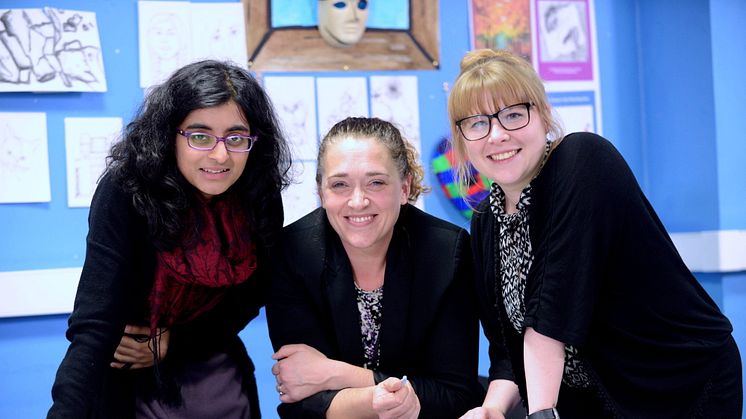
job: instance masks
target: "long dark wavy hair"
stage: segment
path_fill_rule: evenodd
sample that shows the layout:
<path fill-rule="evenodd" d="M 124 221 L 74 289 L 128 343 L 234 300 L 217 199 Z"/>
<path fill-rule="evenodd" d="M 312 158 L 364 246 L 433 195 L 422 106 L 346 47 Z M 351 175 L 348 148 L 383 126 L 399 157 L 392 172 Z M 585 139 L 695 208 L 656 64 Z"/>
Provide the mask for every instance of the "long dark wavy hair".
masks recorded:
<path fill-rule="evenodd" d="M 133 205 L 147 220 L 151 236 L 157 249 L 169 249 L 179 244 L 187 228 L 198 228 L 187 223 L 188 210 L 198 199 L 193 186 L 186 180 L 177 167 L 175 150 L 176 130 L 190 112 L 203 108 L 218 106 L 232 100 L 238 105 L 249 123 L 252 135 L 257 135 L 258 139 L 250 153 L 243 173 L 226 193 L 236 200 L 245 212 L 251 235 L 260 243 L 268 244 L 282 225 L 282 211 L 276 204 L 280 198 L 280 191 L 289 184 L 290 153 L 270 100 L 260 85 L 248 71 L 232 64 L 213 60 L 206 60 L 187 65 L 176 71 L 168 80 L 152 89 L 147 95 L 133 120 L 126 126 L 121 140 L 113 146 L 108 160 L 107 171 L 125 190 L 132 194 Z"/>

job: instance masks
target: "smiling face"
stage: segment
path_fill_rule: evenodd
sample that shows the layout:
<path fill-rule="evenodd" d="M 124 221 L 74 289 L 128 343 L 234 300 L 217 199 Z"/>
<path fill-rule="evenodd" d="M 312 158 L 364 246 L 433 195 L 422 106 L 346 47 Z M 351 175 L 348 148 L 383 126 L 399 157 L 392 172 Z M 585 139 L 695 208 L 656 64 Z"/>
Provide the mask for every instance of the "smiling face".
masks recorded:
<path fill-rule="evenodd" d="M 320 198 L 330 223 L 339 236 L 347 253 L 362 252 L 370 254 L 385 255 L 402 205 L 406 203 L 409 192 L 409 181 L 402 179 L 388 150 L 374 139 L 366 138 L 357 138 L 348 136 L 336 140 L 329 145 L 321 163 L 321 178 L 319 186 Z"/>
<path fill-rule="evenodd" d="M 473 142 L 463 140 L 468 158 L 480 173 L 491 179 L 499 185 L 507 195 L 517 198 L 523 190 L 537 173 L 544 154 L 547 131 L 534 105 L 530 107 L 530 121 L 528 125 L 520 129 L 512 131 L 505 130 L 496 119 L 492 118 L 489 136 Z M 472 114 L 492 114 L 514 103 L 500 103 L 498 109 L 488 104 L 476 110 Z"/>
<path fill-rule="evenodd" d="M 366 0 L 318 0 L 318 10 L 319 30 L 322 37 L 329 45 L 336 47 L 344 47 L 352 45 L 358 42 L 362 37 L 365 31 L 368 14 L 368 5 Z"/>
<path fill-rule="evenodd" d="M 197 189 L 204 197 L 209 198 L 222 194 L 230 188 L 240 177 L 246 165 L 249 153 L 227 152 L 224 142 L 218 142 L 214 149 L 209 151 L 191 149 L 185 136 L 177 134 L 175 139 L 176 143 L 176 159 L 178 168 L 187 181 Z M 188 114 L 179 127 L 182 131 L 201 132 L 222 137 L 232 134 L 250 135 L 249 125 L 244 115 L 235 102 L 229 101 L 219 106 L 197 109 Z"/>

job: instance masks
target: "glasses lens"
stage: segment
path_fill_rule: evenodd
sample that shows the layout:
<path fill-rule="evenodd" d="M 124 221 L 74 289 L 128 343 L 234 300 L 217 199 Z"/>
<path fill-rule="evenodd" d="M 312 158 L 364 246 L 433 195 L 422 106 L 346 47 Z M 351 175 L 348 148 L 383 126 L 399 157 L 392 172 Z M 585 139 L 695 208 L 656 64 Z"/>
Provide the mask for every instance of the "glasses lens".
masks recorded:
<path fill-rule="evenodd" d="M 477 115 L 465 119 L 460 122 L 460 126 L 462 133 L 467 140 L 478 140 L 488 135 L 490 130 L 490 120 L 489 116 L 483 115 Z"/>
<path fill-rule="evenodd" d="M 237 135 L 233 135 L 225 138 L 225 144 L 227 149 L 233 151 L 245 151 L 251 148 L 252 142 L 250 137 Z"/>
<path fill-rule="evenodd" d="M 188 137 L 189 145 L 194 148 L 199 149 L 211 149 L 214 147 L 216 139 L 212 136 L 208 134 L 200 133 L 191 133 Z"/>
<path fill-rule="evenodd" d="M 528 105 L 524 104 L 517 104 L 500 110 L 497 116 L 499 121 L 506 130 L 516 130 L 525 127 L 529 122 L 529 112 Z"/>

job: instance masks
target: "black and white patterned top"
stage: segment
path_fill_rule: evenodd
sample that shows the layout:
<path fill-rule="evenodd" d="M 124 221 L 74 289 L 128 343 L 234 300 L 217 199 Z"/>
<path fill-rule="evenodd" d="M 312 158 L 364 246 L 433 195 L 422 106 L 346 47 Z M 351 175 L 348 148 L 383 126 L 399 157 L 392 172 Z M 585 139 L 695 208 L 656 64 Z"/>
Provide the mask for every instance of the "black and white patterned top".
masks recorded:
<path fill-rule="evenodd" d="M 368 291 L 362 289 L 355 284 L 357 302 L 358 310 L 360 314 L 360 320 L 362 340 L 364 351 L 364 363 L 363 367 L 367 369 L 377 369 L 379 364 L 380 354 L 379 335 L 382 319 L 382 309 L 383 287 Z"/>
<path fill-rule="evenodd" d="M 523 190 L 516 205 L 517 212 L 510 214 L 506 213 L 504 193 L 497 183 L 493 183 L 489 197 L 490 209 L 496 218 L 499 228 L 498 239 L 500 263 L 499 280 L 495 282 L 501 287 L 495 292 L 502 295 L 506 312 L 511 325 L 519 333 L 523 333 L 524 328 L 525 300 L 525 291 L 526 279 L 533 261 L 533 254 L 529 232 L 529 214 L 528 210 L 531 204 L 531 184 L 527 185 Z M 565 351 L 565 363 L 563 380 L 568 386 L 584 388 L 590 385 L 589 378 L 584 369 L 576 348 L 566 344 Z M 552 144 L 547 140 L 542 166 L 546 159 Z"/>

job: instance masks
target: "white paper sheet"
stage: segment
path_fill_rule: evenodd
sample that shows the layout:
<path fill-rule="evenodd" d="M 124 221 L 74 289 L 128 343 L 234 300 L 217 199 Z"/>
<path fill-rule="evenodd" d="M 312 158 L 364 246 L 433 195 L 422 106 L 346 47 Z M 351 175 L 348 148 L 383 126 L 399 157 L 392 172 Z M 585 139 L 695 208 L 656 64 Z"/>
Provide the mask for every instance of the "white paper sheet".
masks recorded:
<path fill-rule="evenodd" d="M 273 77 L 264 77 L 264 86 L 271 99 L 291 146 L 293 160 L 316 160 L 318 152 L 318 139 L 316 119 L 315 96 L 314 77 Z"/>
<path fill-rule="evenodd" d="M 107 88 L 97 22 L 95 13 L 46 7 L 42 8 L 6 9 L 0 8 L 0 91 L 25 91 L 46 92 L 69 91 L 105 92 Z"/>
<path fill-rule="evenodd" d="M 243 6 L 241 2 L 221 3 L 192 3 L 185 1 L 138 1 L 138 18 L 140 69 L 140 86 L 146 88 L 164 81 L 177 69 L 191 62 L 207 59 L 213 59 L 232 62 L 246 69 L 248 62 L 246 43 Z"/>
<path fill-rule="evenodd" d="M 163 81 L 175 70 L 191 61 L 191 23 L 190 2 L 140 1 L 138 5 L 138 25 L 140 69 L 140 86 L 146 88 Z"/>
<path fill-rule="evenodd" d="M 89 207 L 94 192 L 98 181 L 105 168 L 106 160 L 112 144 L 119 136 L 122 130 L 122 119 L 117 117 L 103 117 L 99 118 L 65 118 L 65 137 L 67 172 L 67 194 L 69 207 Z"/>
<path fill-rule="evenodd" d="M 241 2 L 233 3 L 191 3 L 192 53 L 192 60 L 211 59 L 216 59 L 224 61 L 231 61 L 245 67 L 248 61 L 245 31 L 243 6 Z"/>
<path fill-rule="evenodd" d="M 0 113 L 0 130 L 3 134 L 3 139 L 0 143 L 0 203 L 16 203 L 47 202 L 51 201 L 46 121 L 46 113 L 10 113 Z"/>
<path fill-rule="evenodd" d="M 295 183 L 291 184 L 287 189 L 282 192 L 282 196 L 284 212 L 284 225 L 288 225 L 320 206 L 315 179 L 317 165 L 315 161 L 306 161 L 304 162 L 293 162 L 292 172 Z"/>
<path fill-rule="evenodd" d="M 370 76 L 371 92 L 371 115 L 391 122 L 399 128 L 404 138 L 411 142 L 421 155 L 421 147 L 419 114 L 417 80 L 417 76 Z"/>
<path fill-rule="evenodd" d="M 560 117 L 565 133 L 580 132 L 595 132 L 594 119 L 594 110 L 592 105 L 588 104 L 589 105 L 565 106 L 558 106 L 554 108 Z"/>
<path fill-rule="evenodd" d="M 326 78 L 317 78 L 317 87 L 320 139 L 324 136 L 333 125 L 349 116 L 369 116 L 368 97 L 366 79 L 362 77 L 328 77 Z"/>

